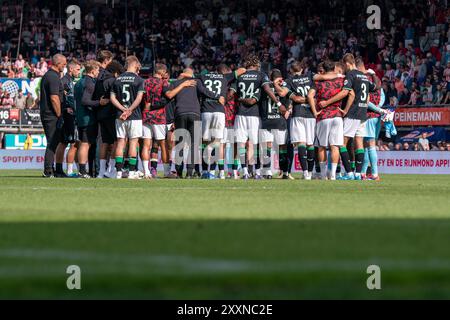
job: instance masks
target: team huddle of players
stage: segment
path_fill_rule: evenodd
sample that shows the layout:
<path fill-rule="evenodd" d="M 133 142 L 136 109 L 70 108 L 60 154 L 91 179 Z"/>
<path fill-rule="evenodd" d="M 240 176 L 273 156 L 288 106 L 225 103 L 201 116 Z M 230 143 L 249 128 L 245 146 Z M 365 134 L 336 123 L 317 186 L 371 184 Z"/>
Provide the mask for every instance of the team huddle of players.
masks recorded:
<path fill-rule="evenodd" d="M 314 170 L 319 179 L 371 179 L 378 180 L 375 142 L 381 127 L 381 116 L 387 112 L 381 108 L 383 96 L 379 80 L 372 70 L 365 70 L 364 63 L 347 53 L 340 62 L 323 61 L 314 75 L 303 62 L 293 62 L 289 75 L 285 80 L 279 70 L 273 69 L 268 76 L 260 71 L 260 59 L 254 55 L 246 56 L 241 68 L 234 71 L 222 63 L 214 72 L 197 75 L 189 67 L 175 80 L 171 80 L 166 65 L 156 64 L 152 76 L 145 80 L 138 75 L 141 65 L 136 57 L 129 55 L 124 68 L 114 60 L 110 51 L 100 51 L 98 61 L 86 62 L 84 76 L 73 86 L 73 79 L 79 72 L 79 63 L 69 62 L 68 72 L 63 79 L 66 109 L 74 111 L 64 113 L 65 144 L 71 144 L 68 156 L 68 174 L 72 173 L 76 152 L 78 156 L 79 177 L 88 178 L 87 163 L 92 156 L 89 151 L 96 143 L 99 130 L 101 138 L 99 178 L 153 179 L 157 177 L 158 154 L 160 154 L 165 178 L 185 178 L 224 179 L 228 176 L 234 179 L 272 179 L 273 159 L 277 159 L 281 177 L 289 180 L 291 161 L 287 151 L 290 145 L 297 149 L 304 180 L 312 180 Z M 338 164 L 342 164 L 341 169 L 346 174 L 336 175 Z M 365 175 L 369 162 L 372 169 L 370 177 Z M 355 166 L 351 165 L 350 156 L 354 156 Z M 346 150 L 351 140 L 352 150 Z"/>

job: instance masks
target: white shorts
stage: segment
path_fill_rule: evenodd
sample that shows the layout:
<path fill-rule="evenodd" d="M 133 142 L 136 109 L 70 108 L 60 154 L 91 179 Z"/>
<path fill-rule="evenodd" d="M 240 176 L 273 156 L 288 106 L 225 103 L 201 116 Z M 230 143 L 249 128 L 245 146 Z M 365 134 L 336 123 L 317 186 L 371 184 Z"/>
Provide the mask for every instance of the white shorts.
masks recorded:
<path fill-rule="evenodd" d="M 306 142 L 307 145 L 313 145 L 315 136 L 316 119 L 314 118 L 292 117 L 290 124 L 290 134 L 291 142 L 293 143 Z"/>
<path fill-rule="evenodd" d="M 210 142 L 211 138 L 222 139 L 223 137 L 225 125 L 225 114 L 221 112 L 206 112 L 202 114 L 202 139 Z"/>
<path fill-rule="evenodd" d="M 322 120 L 317 122 L 316 129 L 316 145 L 322 147 L 328 147 L 332 145 L 335 146 L 343 146 L 344 142 L 343 127 L 343 121 L 341 117 L 337 117 L 335 118 L 331 118 Z"/>
<path fill-rule="evenodd" d="M 125 121 L 118 119 L 116 119 L 116 123 L 115 123 L 117 138 L 121 138 L 125 139 L 126 138 L 131 139 L 138 138 L 142 137 L 143 129 L 142 120 L 125 120 Z"/>
<path fill-rule="evenodd" d="M 235 127 L 234 125 L 235 130 L 236 142 L 239 143 L 245 143 L 249 140 L 254 144 L 258 144 L 258 139 L 259 131 L 261 124 L 260 118 L 255 116 L 249 116 L 237 115 L 235 119 Z"/>
<path fill-rule="evenodd" d="M 167 125 L 165 124 L 143 124 L 143 130 L 142 137 L 145 139 L 163 140 L 166 138 L 167 130 Z"/>
<path fill-rule="evenodd" d="M 365 135 L 365 128 L 366 122 L 358 119 L 352 119 L 346 118 L 345 117 L 343 126 L 344 128 L 344 136 L 347 137 L 354 138 L 355 136 L 358 137 L 364 137 Z"/>
<path fill-rule="evenodd" d="M 231 143 L 235 143 L 236 141 L 234 132 L 235 132 L 234 128 L 229 128 L 225 127 L 223 131 L 223 139 L 222 137 L 221 142 L 222 144 Z"/>
<path fill-rule="evenodd" d="M 260 132 L 260 138 L 259 138 L 261 143 L 273 142 L 278 145 L 285 145 L 287 141 L 287 130 L 271 129 L 272 130 L 265 129 L 261 129 Z"/>

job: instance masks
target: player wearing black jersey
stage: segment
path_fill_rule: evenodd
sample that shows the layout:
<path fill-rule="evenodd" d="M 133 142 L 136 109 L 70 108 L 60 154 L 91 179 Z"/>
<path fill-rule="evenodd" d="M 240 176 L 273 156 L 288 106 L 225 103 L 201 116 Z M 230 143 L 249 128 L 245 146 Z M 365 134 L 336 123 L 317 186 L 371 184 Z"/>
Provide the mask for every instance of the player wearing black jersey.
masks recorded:
<path fill-rule="evenodd" d="M 303 178 L 307 180 L 311 180 L 311 175 L 314 165 L 314 146 L 316 119 L 307 100 L 309 96 L 314 96 L 315 92 L 315 84 L 311 73 L 302 74 L 306 66 L 299 62 L 294 62 L 291 67 L 291 75 L 287 80 L 287 87 L 291 92 L 290 97 L 292 101 L 292 118 L 290 121 L 290 133 L 291 141 L 298 150 L 298 156 L 303 173 Z"/>
<path fill-rule="evenodd" d="M 237 87 L 239 99 L 237 115 L 235 121 L 235 129 L 236 141 L 238 144 L 241 166 L 243 169 L 243 178 L 248 180 L 249 176 L 247 164 L 251 165 L 255 163 L 255 159 L 252 153 L 252 149 L 250 146 L 258 145 L 258 137 L 261 124 L 259 109 L 261 97 L 261 90 L 263 90 L 274 103 L 281 108 L 281 103 L 275 95 L 270 86 L 270 80 L 264 73 L 260 71 L 260 60 L 256 55 L 251 54 L 244 60 L 244 67 L 247 71 L 237 79 Z M 248 155 L 245 147 L 247 142 L 249 142 L 249 146 Z M 256 157 L 260 156 L 256 153 Z M 259 171 L 256 175 L 260 175 Z"/>
<path fill-rule="evenodd" d="M 289 163 L 286 144 L 287 140 L 287 123 L 286 119 L 289 115 L 289 113 L 284 105 L 279 106 L 271 100 L 269 96 L 264 92 L 261 98 L 260 110 L 261 120 L 260 142 L 262 147 L 263 159 L 263 177 L 270 179 L 272 178 L 271 164 L 272 152 L 273 149 L 278 150 L 279 167 L 281 172 L 283 172 L 283 178 L 288 179 L 288 165 Z M 287 86 L 282 77 L 281 71 L 277 69 L 273 69 L 270 76 L 271 82 L 269 85 L 276 97 L 284 102 L 289 99 L 287 97 L 281 98 L 278 94 L 276 88 Z"/>
<path fill-rule="evenodd" d="M 137 153 L 138 141 L 141 136 L 143 131 L 142 126 L 142 115 L 140 106 L 144 93 L 144 80 L 138 74 L 141 66 L 139 60 L 134 56 L 129 56 L 126 60 L 126 72 L 120 75 L 115 81 L 110 94 L 111 102 L 117 109 L 116 128 L 117 140 L 117 146 L 115 152 L 117 174 L 115 178 L 122 179 L 123 158 L 127 138 L 129 144 L 128 148 L 129 166 L 129 171 L 128 179 L 139 179 L 140 177 L 136 171 L 137 159 Z"/>
<path fill-rule="evenodd" d="M 203 179 L 215 179 L 216 159 L 219 166 L 219 177 L 225 178 L 224 169 L 224 155 L 219 148 L 221 141 L 224 137 L 225 126 L 226 122 L 224 105 L 217 100 L 203 96 L 201 106 L 202 128 L 202 167 L 203 171 L 202 176 Z M 241 68 L 233 72 L 226 64 L 220 64 L 217 68 L 215 72 L 212 72 L 198 76 L 207 90 L 212 94 L 218 94 L 226 98 L 231 82 L 247 71 Z"/>

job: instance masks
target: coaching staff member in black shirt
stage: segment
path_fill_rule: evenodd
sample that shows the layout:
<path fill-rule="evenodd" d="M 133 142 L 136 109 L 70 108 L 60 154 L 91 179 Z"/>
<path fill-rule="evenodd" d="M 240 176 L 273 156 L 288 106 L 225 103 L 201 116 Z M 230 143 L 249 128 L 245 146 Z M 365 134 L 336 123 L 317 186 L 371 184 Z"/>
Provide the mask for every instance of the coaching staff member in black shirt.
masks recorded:
<path fill-rule="evenodd" d="M 63 86 L 61 80 L 61 75 L 65 68 L 67 63 L 66 57 L 60 54 L 55 54 L 52 59 L 52 65 L 45 75 L 43 77 L 40 86 L 40 110 L 41 120 L 47 140 L 47 145 L 45 155 L 43 177 L 54 177 L 54 168 L 55 152 L 59 143 L 63 140 L 63 119 L 61 111 L 61 104 L 63 100 Z"/>
<path fill-rule="evenodd" d="M 188 131 L 190 135 L 191 141 L 183 141 L 183 136 L 181 136 L 175 131 L 176 146 L 181 143 L 189 145 L 189 156 L 190 160 L 187 166 L 187 173 L 186 178 L 193 178 L 193 173 L 195 166 L 196 154 L 199 150 L 195 142 L 195 124 L 198 123 L 200 131 L 199 135 L 201 135 L 201 109 L 199 99 L 204 97 L 217 100 L 223 105 L 225 102 L 225 97 L 220 95 L 220 93 L 213 93 L 207 90 L 200 79 L 193 79 L 193 70 L 187 67 L 182 73 L 190 78 L 185 78 L 174 81 L 167 87 L 163 88 L 163 92 L 169 100 L 175 98 L 175 107 L 174 111 L 175 117 L 175 130 L 180 129 L 184 129 Z M 181 160 L 176 165 L 177 177 L 182 178 L 184 164 Z M 183 151 L 180 147 L 180 151 L 179 158 L 183 159 Z"/>

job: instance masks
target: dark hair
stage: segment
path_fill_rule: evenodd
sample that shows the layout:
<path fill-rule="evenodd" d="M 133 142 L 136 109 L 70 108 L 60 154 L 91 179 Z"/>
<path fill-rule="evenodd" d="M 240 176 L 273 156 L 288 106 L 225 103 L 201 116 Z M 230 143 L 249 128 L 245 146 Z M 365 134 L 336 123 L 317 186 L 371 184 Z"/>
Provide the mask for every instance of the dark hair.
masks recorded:
<path fill-rule="evenodd" d="M 282 76 L 282 74 L 280 70 L 278 69 L 272 69 L 270 76 L 270 77 L 272 81 L 277 78 L 281 78 Z"/>
<path fill-rule="evenodd" d="M 334 71 L 335 64 L 336 63 L 330 60 L 327 60 L 323 62 L 323 67 L 325 71 L 325 72 L 329 72 Z"/>
<path fill-rule="evenodd" d="M 119 75 L 125 72 L 125 70 L 122 64 L 115 60 L 113 60 L 106 68 L 107 71 L 114 75 L 115 74 L 119 74 Z"/>
<path fill-rule="evenodd" d="M 248 69 L 250 67 L 258 67 L 260 64 L 260 60 L 258 56 L 254 54 L 249 54 L 244 60 L 244 64 L 243 62 L 244 68 Z"/>

